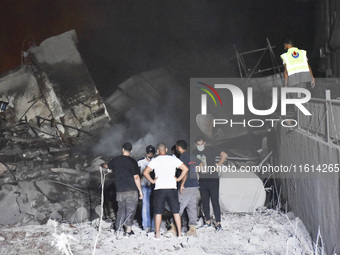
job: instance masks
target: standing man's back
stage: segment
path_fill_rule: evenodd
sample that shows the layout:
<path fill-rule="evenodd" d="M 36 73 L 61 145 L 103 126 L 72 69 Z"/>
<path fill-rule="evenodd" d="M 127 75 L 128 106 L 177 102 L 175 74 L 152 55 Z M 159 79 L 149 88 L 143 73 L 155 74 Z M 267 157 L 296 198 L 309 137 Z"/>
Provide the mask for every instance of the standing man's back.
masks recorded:
<path fill-rule="evenodd" d="M 315 88 L 315 81 L 314 76 L 308 62 L 307 53 L 305 50 L 299 49 L 292 44 L 294 43 L 290 40 L 286 40 L 284 43 L 284 49 L 288 51 L 280 56 L 283 62 L 285 69 L 284 73 L 285 83 L 285 87 L 308 88 L 311 83 L 311 88 Z M 288 93 L 287 99 L 295 99 L 301 97 L 301 93 Z M 296 106 L 289 105 L 290 110 L 293 114 L 293 118 L 297 118 L 298 110 Z M 292 126 L 292 121 L 288 119 L 287 124 Z"/>
<path fill-rule="evenodd" d="M 116 199 L 118 203 L 118 209 L 116 223 L 116 231 L 120 231 L 123 226 L 125 226 L 125 233 L 129 235 L 133 234 L 132 229 L 132 225 L 134 217 L 136 212 L 138 201 L 138 196 L 141 200 L 143 197 L 139 174 L 139 169 L 136 160 L 135 160 L 129 156 L 132 150 L 132 143 L 124 143 L 122 146 L 122 155 L 119 156 L 113 159 L 107 164 L 106 163 L 101 166 L 111 169 L 115 172 L 116 195 Z"/>
<path fill-rule="evenodd" d="M 182 238 L 181 227 L 181 220 L 179 212 L 179 206 L 177 188 L 177 183 L 183 179 L 187 173 L 188 169 L 183 163 L 183 162 L 176 157 L 166 155 L 167 149 L 164 143 L 159 143 L 157 149 L 159 155 L 150 162 L 143 172 L 144 176 L 153 184 L 155 184 L 154 195 L 154 202 L 155 224 L 155 238 L 158 239 L 160 238 L 160 227 L 162 219 L 162 214 L 164 210 L 166 201 L 168 204 L 171 212 L 173 213 L 175 222 L 178 230 L 178 236 Z M 177 179 L 176 174 L 176 168 L 178 168 L 183 171 Z M 155 177 L 154 181 L 150 176 L 150 173 L 153 169 L 155 173 Z"/>
<path fill-rule="evenodd" d="M 182 163 L 178 158 L 173 156 L 167 155 L 159 155 L 150 162 L 148 166 L 153 169 L 154 169 L 155 174 L 155 178 L 157 178 L 157 180 L 155 184 L 155 189 L 153 190 L 166 189 L 177 189 L 177 182 L 175 178 L 174 178 L 176 174 L 176 168 L 180 166 Z"/>
<path fill-rule="evenodd" d="M 299 49 L 292 44 L 294 43 L 290 40 L 286 40 L 284 43 L 284 49 L 288 51 L 280 56 L 282 60 L 285 67 L 284 75 L 285 79 L 285 87 L 289 86 L 304 87 L 305 89 L 306 85 L 304 84 L 311 82 L 313 88 L 315 85 L 315 80 L 311 69 L 308 62 L 307 53 L 305 50 Z"/>
<path fill-rule="evenodd" d="M 139 170 L 136 162 L 137 161 L 132 158 L 129 156 L 121 155 L 109 161 L 108 166 L 109 168 L 115 170 L 115 180 L 116 190 L 117 192 L 134 191 L 138 191 L 138 190 L 133 177 L 136 173 L 140 174 L 139 173 Z M 137 168 L 137 172 L 136 171 L 136 166 Z"/>

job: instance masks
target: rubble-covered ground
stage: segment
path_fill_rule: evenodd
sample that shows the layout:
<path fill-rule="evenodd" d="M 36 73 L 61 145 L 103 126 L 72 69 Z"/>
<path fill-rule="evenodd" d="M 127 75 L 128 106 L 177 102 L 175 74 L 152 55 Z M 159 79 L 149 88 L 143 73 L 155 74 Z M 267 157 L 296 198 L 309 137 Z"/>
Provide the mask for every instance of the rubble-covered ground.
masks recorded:
<path fill-rule="evenodd" d="M 71 225 L 50 220 L 45 225 L 23 226 L 2 226 L 0 233 L 0 254 L 83 254 L 171 254 L 228 254 L 232 255 L 239 254 L 315 254 L 315 247 L 309 235 L 300 219 L 295 217 L 291 214 L 283 214 L 274 210 L 264 209 L 250 214 L 230 213 L 223 214 L 222 220 L 223 230 L 216 233 L 213 228 L 201 228 L 197 230 L 199 237 L 191 237 L 185 236 L 181 239 L 165 235 L 165 226 L 162 226 L 163 232 L 161 239 L 157 241 L 153 239 L 154 233 L 147 233 L 141 230 L 136 224 L 133 228 L 135 235 L 128 238 L 121 234 L 117 235 L 111 228 L 111 224 L 103 222 L 97 243 L 95 253 L 93 251 L 98 233 L 98 220 Z"/>

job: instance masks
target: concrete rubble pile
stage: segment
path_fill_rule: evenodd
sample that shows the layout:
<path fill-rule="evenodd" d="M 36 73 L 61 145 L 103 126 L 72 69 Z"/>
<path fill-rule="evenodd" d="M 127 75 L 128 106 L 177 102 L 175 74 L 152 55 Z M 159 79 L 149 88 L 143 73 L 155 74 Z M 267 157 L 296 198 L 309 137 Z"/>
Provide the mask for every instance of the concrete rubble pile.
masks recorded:
<path fill-rule="evenodd" d="M 93 192 L 100 191 L 98 186 L 100 182 L 99 165 L 104 160 L 98 159 L 93 160 L 84 155 L 72 153 L 72 145 L 79 145 L 95 132 L 109 123 L 110 118 L 100 96 L 76 47 L 77 39 L 76 32 L 72 30 L 63 34 L 47 39 L 38 46 L 32 47 L 23 53 L 24 63 L 21 67 L 0 78 L 0 209 L 0 225 L 11 224 L 39 224 L 44 223 L 50 218 L 62 221 L 78 222 L 90 219 L 95 207 L 100 200 Z"/>
<path fill-rule="evenodd" d="M 36 141 L 32 143 L 16 143 L 8 142 L 6 146 L 0 151 L 0 213 L 1 215 L 0 224 L 41 224 L 46 222 L 50 218 L 62 221 L 78 222 L 89 220 L 95 208 L 100 202 L 99 198 L 100 188 L 99 164 L 103 162 L 100 158 L 95 161 L 89 160 L 86 155 L 72 154 L 70 149 L 59 142 L 53 140 L 46 142 Z"/>

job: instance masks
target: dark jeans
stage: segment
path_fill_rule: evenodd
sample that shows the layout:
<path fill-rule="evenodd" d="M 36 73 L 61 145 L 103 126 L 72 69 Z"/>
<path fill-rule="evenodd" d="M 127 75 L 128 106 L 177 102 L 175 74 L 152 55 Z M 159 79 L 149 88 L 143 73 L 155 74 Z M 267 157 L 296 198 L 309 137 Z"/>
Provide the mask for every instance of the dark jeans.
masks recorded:
<path fill-rule="evenodd" d="M 123 225 L 128 226 L 132 226 L 138 203 L 138 192 L 136 191 L 128 191 L 124 192 L 117 192 L 116 199 L 118 203 L 118 209 L 116 223 L 116 231 L 119 231 Z"/>
<path fill-rule="evenodd" d="M 210 200 L 211 200 L 215 217 L 216 221 L 217 222 L 221 222 L 220 208 L 219 201 L 219 179 L 205 179 L 201 178 L 199 183 L 200 189 L 201 200 L 202 202 L 204 212 L 205 220 L 210 220 Z"/>

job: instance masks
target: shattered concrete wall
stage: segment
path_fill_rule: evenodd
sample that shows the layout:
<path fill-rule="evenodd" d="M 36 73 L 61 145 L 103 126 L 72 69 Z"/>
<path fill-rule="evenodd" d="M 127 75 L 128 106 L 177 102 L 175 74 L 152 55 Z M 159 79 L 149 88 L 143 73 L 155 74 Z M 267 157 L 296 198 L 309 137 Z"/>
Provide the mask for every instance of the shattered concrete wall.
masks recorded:
<path fill-rule="evenodd" d="M 44 41 L 37 47 L 29 49 L 28 54 L 36 67 L 46 72 L 49 79 L 64 111 L 64 122 L 79 127 L 85 128 L 89 131 L 99 128 L 106 124 L 110 119 L 105 107 L 89 73 L 87 68 L 82 59 L 76 47 L 77 41 L 77 36 L 75 31 L 71 30 L 60 35 L 49 38 Z"/>
<path fill-rule="evenodd" d="M 51 136 L 58 135 L 75 137 L 80 135 L 79 130 L 90 132 L 105 126 L 110 120 L 108 112 L 77 49 L 77 37 L 75 31 L 73 30 L 48 39 L 42 42 L 40 46 L 31 48 L 24 53 L 25 59 L 25 64 L 19 70 L 14 71 L 0 79 L 0 93 L 2 101 L 9 102 L 6 111 L 7 124 L 12 124 L 24 120 L 32 125 L 37 133 L 42 136 L 50 133 Z M 55 126 L 59 132 L 51 133 L 50 128 L 46 130 L 47 125 L 41 127 L 36 118 L 40 116 L 43 121 L 51 126 L 51 122 L 54 122 Z"/>
<path fill-rule="evenodd" d="M 312 173 L 311 166 L 317 166 L 325 164 L 325 166 L 333 166 L 340 163 L 340 147 L 326 142 L 321 138 L 301 130 L 291 131 L 285 128 L 281 128 L 278 133 L 278 163 L 285 166 L 292 165 L 305 167 L 307 163 L 309 166 L 309 172 L 300 173 L 299 167 L 296 173 L 280 175 L 282 186 L 282 193 L 283 199 L 288 203 L 288 209 L 293 211 L 295 215 L 301 219 L 312 236 L 314 241 L 317 239 L 318 229 L 320 227 L 321 234 L 327 253 L 327 254 L 340 253 L 340 248 L 339 244 L 340 238 L 340 193 L 339 180 L 340 176 L 339 172 L 329 171 L 320 173 L 316 171 Z"/>

